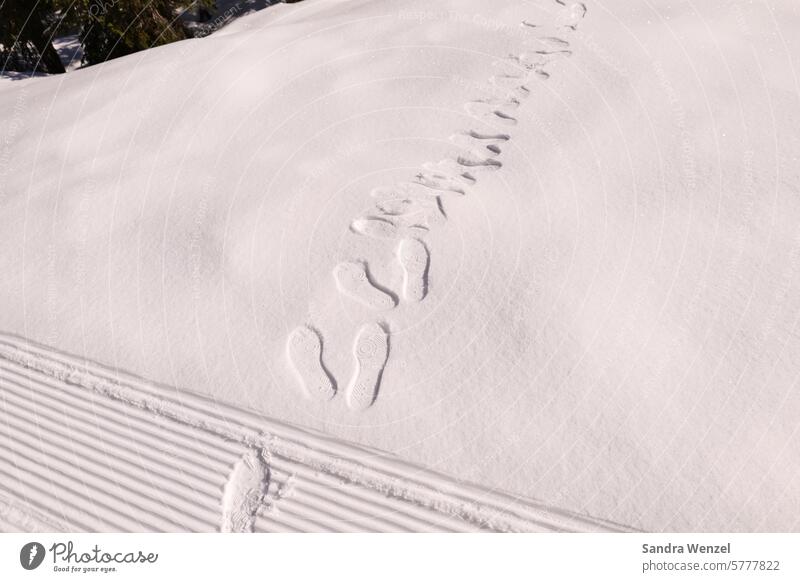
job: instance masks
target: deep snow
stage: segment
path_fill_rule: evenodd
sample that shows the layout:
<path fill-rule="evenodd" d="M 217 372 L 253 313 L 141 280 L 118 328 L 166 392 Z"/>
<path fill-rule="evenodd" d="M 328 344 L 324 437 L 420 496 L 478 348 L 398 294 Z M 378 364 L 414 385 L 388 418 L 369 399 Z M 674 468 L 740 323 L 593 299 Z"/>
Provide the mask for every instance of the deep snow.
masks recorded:
<path fill-rule="evenodd" d="M 210 37 L 176 43 L 56 77 L 5 83 L 0 88 L 0 267 L 0 329 L 152 379 L 388 451 L 460 477 L 645 530 L 797 530 L 800 511 L 798 268 L 800 259 L 799 90 L 798 7 L 790 0 L 758 4 L 588 1 L 586 15 L 552 1 L 308 0 L 243 17 Z M 403 184 L 435 165 L 452 179 L 455 159 L 478 152 L 503 166 L 472 170 L 477 182 L 441 196 L 442 211 L 421 209 L 424 221 L 367 223 Z M 330 398 L 304 390 L 304 371 L 293 364 L 289 340 L 300 328 L 318 334 L 324 368 L 337 395 Z M 373 302 L 334 273 L 366 261 L 370 288 L 385 294 Z M 399 240 L 419 240 L 425 248 L 404 266 Z M 494 136 L 495 153 L 469 131 Z M 525 74 L 520 84 L 497 76 Z M 348 387 L 359 386 L 355 409 Z M 519 64 L 541 58 L 530 71 Z"/>

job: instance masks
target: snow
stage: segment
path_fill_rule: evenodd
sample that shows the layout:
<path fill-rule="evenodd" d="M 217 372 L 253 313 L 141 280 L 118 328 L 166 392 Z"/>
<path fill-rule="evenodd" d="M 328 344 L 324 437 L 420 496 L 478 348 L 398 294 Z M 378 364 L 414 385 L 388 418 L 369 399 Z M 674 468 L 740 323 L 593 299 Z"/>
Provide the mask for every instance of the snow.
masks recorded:
<path fill-rule="evenodd" d="M 800 507 L 798 276 L 800 197 L 797 63 L 800 41 L 787 33 L 798 25 L 798 9 L 788 0 L 765 4 L 588 2 L 586 16 L 552 1 L 310 0 L 275 6 L 233 22 L 209 37 L 172 44 L 59 76 L 6 83 L 0 91 L 0 243 L 0 329 L 152 380 L 383 450 L 462 479 L 538 499 L 549 505 L 646 530 L 797 530 Z M 425 194 L 410 184 L 420 172 L 440 178 L 441 209 L 418 203 L 421 215 L 407 224 L 379 210 Z M 319 334 L 319 357 L 305 351 L 299 371 L 286 344 L 300 328 Z M 319 360 L 333 380 L 336 396 L 319 398 L 302 385 Z M 475 183 L 457 177 L 457 158 L 478 153 L 502 163 L 470 168 Z M 536 60 L 536 50 L 554 51 L 542 68 L 526 71 L 508 55 Z M 367 265 L 343 292 L 341 266 Z M 524 73 L 526 92 L 506 76 Z"/>

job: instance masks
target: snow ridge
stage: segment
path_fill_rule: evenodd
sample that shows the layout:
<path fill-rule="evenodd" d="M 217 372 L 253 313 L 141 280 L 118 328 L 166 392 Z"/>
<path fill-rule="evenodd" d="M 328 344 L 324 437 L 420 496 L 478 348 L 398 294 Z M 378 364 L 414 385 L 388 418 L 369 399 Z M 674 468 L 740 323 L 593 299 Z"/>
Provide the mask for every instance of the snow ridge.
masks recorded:
<path fill-rule="evenodd" d="M 53 522 L 60 529 L 84 531 L 522 531 L 621 531 L 622 526 L 563 511 L 526 499 L 470 485 L 388 455 L 167 386 L 162 386 L 4 334 L 0 339 L 0 397 L 4 403 L 0 434 L 15 446 L 0 451 L 0 489 L 8 507 L 31 508 L 31 519 L 2 519 L 12 527 L 31 531 Z M 382 355 L 380 341 L 359 351 L 371 385 L 379 365 L 366 361 Z M 365 330 L 365 340 L 381 340 L 376 327 Z M 37 455 L 25 456 L 23 443 L 35 443 Z"/>

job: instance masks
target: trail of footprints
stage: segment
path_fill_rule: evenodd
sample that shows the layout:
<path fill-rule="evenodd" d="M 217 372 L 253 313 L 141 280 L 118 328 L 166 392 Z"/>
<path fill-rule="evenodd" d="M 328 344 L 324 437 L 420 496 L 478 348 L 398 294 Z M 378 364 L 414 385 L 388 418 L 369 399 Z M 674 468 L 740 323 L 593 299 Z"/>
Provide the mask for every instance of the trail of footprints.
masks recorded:
<path fill-rule="evenodd" d="M 360 303 L 376 313 L 387 313 L 400 304 L 419 304 L 427 297 L 431 254 L 424 238 L 431 230 L 444 224 L 448 219 L 443 200 L 467 196 L 482 173 L 500 170 L 502 147 L 512 138 L 509 133 L 519 122 L 516 112 L 533 92 L 533 82 L 549 79 L 548 65 L 571 55 L 570 42 L 558 35 L 574 31 L 587 12 L 584 3 L 567 4 L 561 0 L 553 0 L 561 7 L 556 24 L 543 25 L 525 20 L 520 23 L 531 34 L 520 52 L 495 61 L 492 66 L 497 70 L 489 79 L 492 94 L 468 101 L 464 106 L 465 113 L 482 123 L 482 128 L 461 131 L 451 136 L 450 141 L 462 150 L 456 157 L 424 164 L 410 181 L 376 188 L 370 194 L 376 200 L 370 212 L 351 221 L 349 228 L 352 235 L 395 241 L 393 256 L 387 258 L 402 275 L 402 287 L 398 293 L 379 284 L 372 276 L 368 263 L 356 257 L 334 266 L 333 277 L 337 288 L 344 298 Z M 386 321 L 377 318 L 367 322 L 358 330 L 352 347 L 353 373 L 345 389 L 345 400 L 349 408 L 357 411 L 367 409 L 377 400 L 384 368 L 390 354 L 390 328 Z M 336 395 L 337 383 L 324 365 L 322 335 L 310 325 L 303 325 L 291 332 L 287 342 L 287 356 L 302 388 L 312 397 L 328 401 Z"/>

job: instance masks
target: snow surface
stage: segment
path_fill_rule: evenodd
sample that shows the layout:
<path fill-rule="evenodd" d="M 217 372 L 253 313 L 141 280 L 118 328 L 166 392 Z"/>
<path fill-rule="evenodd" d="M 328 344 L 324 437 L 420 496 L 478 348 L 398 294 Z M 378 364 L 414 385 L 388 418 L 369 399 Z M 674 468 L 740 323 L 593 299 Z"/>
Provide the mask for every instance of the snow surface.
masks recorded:
<path fill-rule="evenodd" d="M 800 530 L 800 349 L 798 283 L 800 264 L 800 108 L 798 6 L 790 0 L 761 3 L 587 2 L 588 13 L 551 1 L 308 0 L 243 17 L 209 37 L 172 44 L 59 76 L 4 83 L 0 91 L 0 267 L 0 329 L 154 380 L 384 450 L 470 481 L 533 497 L 551 505 L 646 530 Z M 423 211 L 424 222 L 367 223 L 392 189 L 435 167 L 452 177 L 454 160 L 480 149 L 469 131 L 495 135 L 502 168 L 475 168 L 476 183 L 440 196 L 444 215 Z M 308 393 L 287 344 L 298 328 L 319 334 L 318 357 L 337 391 L 331 400 Z M 364 264 L 366 282 L 396 303 L 355 301 L 335 275 L 341 264 Z M 347 408 L 349 386 L 376 390 L 371 406 Z M 526 71 L 518 61 L 545 51 L 545 66 Z M 398 248 L 399 240 L 422 242 L 412 260 Z M 527 92 L 500 76 L 524 73 Z M 410 273 L 425 277 L 409 292 Z"/>

